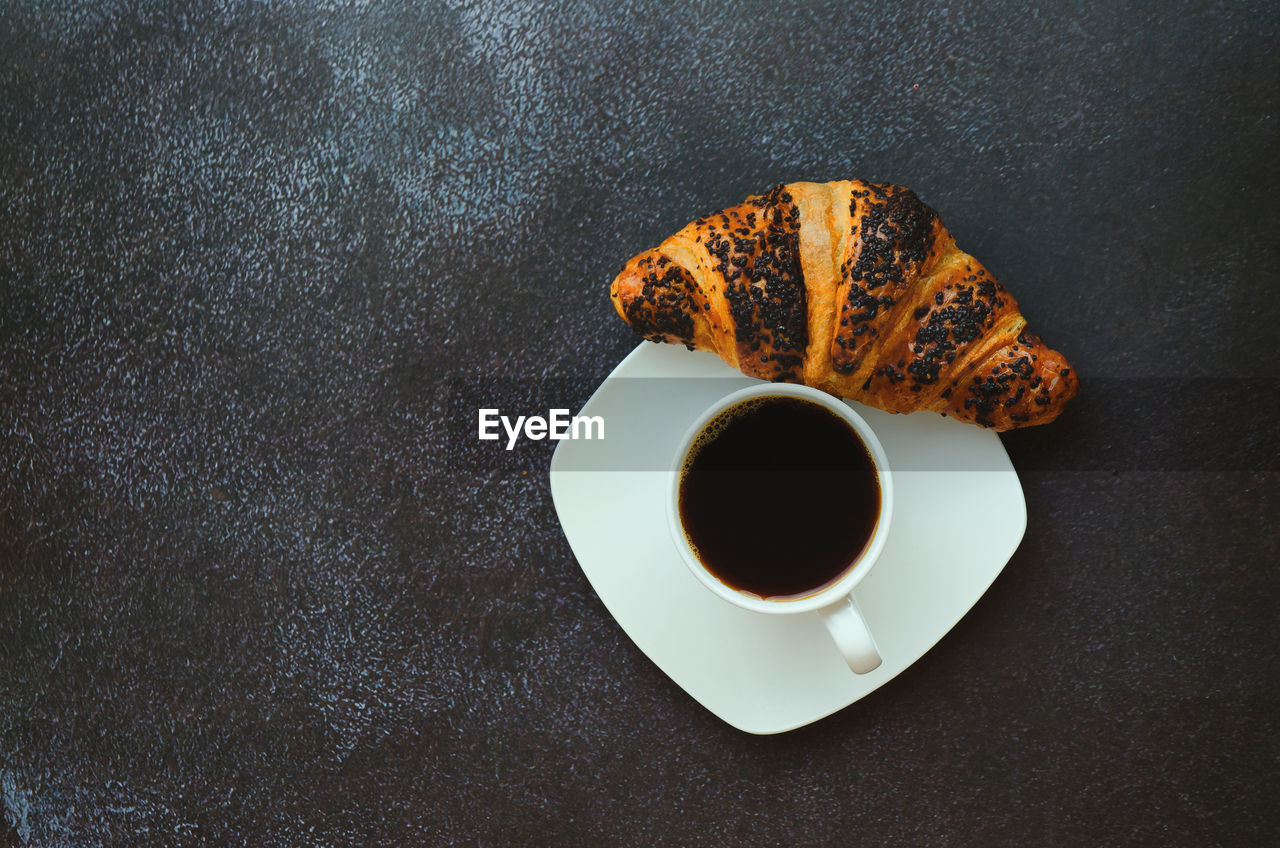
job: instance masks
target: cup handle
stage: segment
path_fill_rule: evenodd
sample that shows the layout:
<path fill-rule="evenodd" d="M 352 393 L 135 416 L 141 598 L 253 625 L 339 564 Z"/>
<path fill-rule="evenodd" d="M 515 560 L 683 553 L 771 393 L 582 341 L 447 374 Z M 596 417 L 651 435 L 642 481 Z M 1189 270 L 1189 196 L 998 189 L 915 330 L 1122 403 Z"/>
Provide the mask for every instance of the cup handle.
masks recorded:
<path fill-rule="evenodd" d="M 845 600 L 819 610 L 819 614 L 849 666 L 855 673 L 862 674 L 868 673 L 881 665 L 882 660 L 870 630 L 851 592 Z"/>

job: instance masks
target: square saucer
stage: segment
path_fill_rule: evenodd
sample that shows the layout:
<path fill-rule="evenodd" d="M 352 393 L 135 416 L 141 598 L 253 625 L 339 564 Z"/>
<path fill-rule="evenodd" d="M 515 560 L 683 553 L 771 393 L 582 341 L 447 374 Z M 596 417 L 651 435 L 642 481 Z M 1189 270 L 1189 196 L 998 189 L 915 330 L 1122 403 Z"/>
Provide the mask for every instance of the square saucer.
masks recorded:
<path fill-rule="evenodd" d="M 1019 545 L 1026 527 L 1025 499 L 1016 473 L 996 433 L 927 412 L 895 416 L 846 400 L 873 429 L 887 453 L 896 488 L 894 516 L 885 550 L 855 594 L 884 658 L 881 667 L 860 676 L 850 670 L 816 614 L 768 615 L 743 610 L 714 595 L 689 572 L 671 537 L 665 516 L 675 450 L 692 422 L 716 399 L 759 381 L 737 373 L 712 354 L 644 341 L 616 367 L 578 414 L 603 418 L 605 439 L 560 440 L 549 468 L 553 501 L 567 539 L 583 571 L 603 603 L 634 643 L 688 694 L 727 723 L 748 733 L 774 734 L 806 725 L 854 703 L 905 670 L 947 633 L 987 590 Z"/>

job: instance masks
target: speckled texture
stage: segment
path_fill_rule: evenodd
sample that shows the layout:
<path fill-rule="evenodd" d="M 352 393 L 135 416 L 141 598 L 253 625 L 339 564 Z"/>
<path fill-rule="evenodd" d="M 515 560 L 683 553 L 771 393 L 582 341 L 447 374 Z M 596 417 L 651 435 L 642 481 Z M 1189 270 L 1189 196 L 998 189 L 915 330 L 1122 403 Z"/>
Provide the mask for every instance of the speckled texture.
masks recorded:
<path fill-rule="evenodd" d="M 1275 633 L 1280 489 L 1276 464 L 1279 208 L 1277 6 L 1203 2 L 1045 6 L 967 0 L 775 10 L 774 5 L 474 4 L 4 4 L 0 20 L 0 846 L 542 844 L 1263 845 L 1280 827 Z M 890 685 L 835 717 L 779 738 L 741 735 L 692 702 L 629 643 L 585 582 L 560 532 L 548 494 L 546 442 L 488 458 L 447 416 L 488 391 L 575 406 L 636 342 L 609 306 L 606 287 L 626 259 L 690 220 L 776 182 L 857 177 L 910 185 L 1015 293 L 1029 319 L 1079 367 L 1085 389 L 1054 426 L 1004 437 L 1025 482 L 1031 522 L 1023 545 L 993 589 L 939 646 Z"/>

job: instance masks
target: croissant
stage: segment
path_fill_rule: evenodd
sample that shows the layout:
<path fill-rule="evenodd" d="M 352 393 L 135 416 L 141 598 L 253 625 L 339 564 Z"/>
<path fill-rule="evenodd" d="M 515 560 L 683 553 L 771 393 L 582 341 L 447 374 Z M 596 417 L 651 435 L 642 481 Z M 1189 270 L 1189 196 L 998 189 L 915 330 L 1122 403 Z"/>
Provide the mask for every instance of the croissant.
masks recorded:
<path fill-rule="evenodd" d="M 1078 378 L 1062 354 L 1048 348 L 1030 332 L 1014 298 L 976 259 L 959 249 L 936 213 L 906 187 L 855 181 L 779 185 L 734 207 L 695 220 L 661 244 L 632 258 L 611 285 L 611 299 L 620 316 L 645 338 L 713 352 L 747 375 L 774 381 L 799 382 L 894 413 L 929 410 L 1000 431 L 1050 422 L 1078 391 Z"/>

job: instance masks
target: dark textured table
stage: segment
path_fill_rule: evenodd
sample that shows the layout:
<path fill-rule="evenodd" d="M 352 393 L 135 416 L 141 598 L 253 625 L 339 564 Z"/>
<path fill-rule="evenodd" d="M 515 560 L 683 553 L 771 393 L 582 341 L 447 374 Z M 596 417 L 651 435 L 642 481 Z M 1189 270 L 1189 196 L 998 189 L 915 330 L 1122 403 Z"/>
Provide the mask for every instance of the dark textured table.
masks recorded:
<path fill-rule="evenodd" d="M 1280 164 L 1276 4 L 846 4 L 778 10 L 773 4 L 479 5 L 4 4 L 0 23 L 0 845 L 1084 845 L 1265 845 L 1277 831 L 1277 600 Z M 1017 295 L 1034 326 L 1079 367 L 1085 390 L 1055 425 L 1003 437 L 1027 490 L 1028 536 L 993 588 L 937 647 L 890 684 L 833 717 L 784 736 L 753 737 L 726 726 L 666 678 L 624 635 L 587 584 L 560 530 L 548 491 L 549 442 L 490 451 L 471 434 L 476 399 L 494 398 L 523 413 L 580 405 L 637 341 L 612 312 L 605 288 L 624 260 L 695 217 L 779 182 L 859 177 L 910 185 Z"/>

